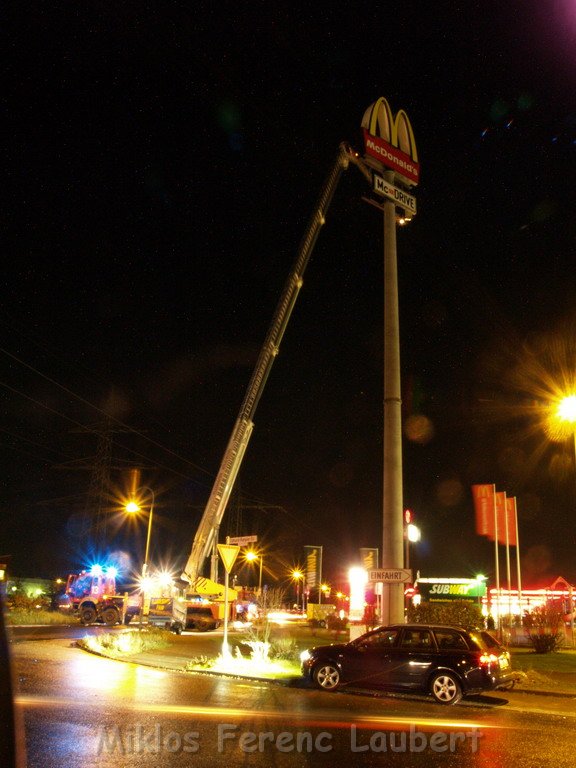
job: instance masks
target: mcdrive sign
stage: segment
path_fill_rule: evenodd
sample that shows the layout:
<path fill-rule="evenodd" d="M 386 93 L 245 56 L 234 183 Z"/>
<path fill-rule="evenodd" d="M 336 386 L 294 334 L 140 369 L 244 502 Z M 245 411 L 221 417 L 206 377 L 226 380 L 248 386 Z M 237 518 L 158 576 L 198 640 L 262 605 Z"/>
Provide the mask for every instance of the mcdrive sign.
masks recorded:
<path fill-rule="evenodd" d="M 384 97 L 380 97 L 377 101 L 370 105 L 365 112 L 361 123 L 364 135 L 365 152 L 384 166 L 392 170 L 409 185 L 416 185 L 419 180 L 420 168 L 415 140 L 411 124 L 406 112 L 402 109 L 394 116 L 388 103 Z"/>

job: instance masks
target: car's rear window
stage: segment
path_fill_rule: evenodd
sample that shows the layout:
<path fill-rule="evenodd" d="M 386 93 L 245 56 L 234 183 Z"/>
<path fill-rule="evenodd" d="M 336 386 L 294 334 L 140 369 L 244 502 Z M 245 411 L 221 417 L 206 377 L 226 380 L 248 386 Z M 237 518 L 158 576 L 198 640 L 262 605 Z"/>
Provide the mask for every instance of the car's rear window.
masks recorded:
<path fill-rule="evenodd" d="M 501 650 L 502 647 L 498 640 L 492 636 L 488 631 L 473 631 L 468 634 L 472 640 L 479 649 L 491 651 L 496 650 Z"/>
<path fill-rule="evenodd" d="M 440 650 L 468 650 L 468 646 L 464 637 L 458 632 L 447 629 L 436 629 L 435 634 L 437 643 Z"/>

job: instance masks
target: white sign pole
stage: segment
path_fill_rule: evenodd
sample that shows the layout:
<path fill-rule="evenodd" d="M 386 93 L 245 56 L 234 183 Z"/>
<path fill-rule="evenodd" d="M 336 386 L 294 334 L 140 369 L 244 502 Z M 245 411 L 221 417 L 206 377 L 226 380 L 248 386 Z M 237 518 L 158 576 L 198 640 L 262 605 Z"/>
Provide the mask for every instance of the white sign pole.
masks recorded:
<path fill-rule="evenodd" d="M 228 659 L 230 656 L 230 649 L 228 643 L 228 626 L 229 604 L 229 597 L 228 593 L 229 589 L 229 574 L 227 569 L 225 569 L 224 594 L 224 601 L 225 609 L 223 633 L 222 654 L 224 659 Z"/>

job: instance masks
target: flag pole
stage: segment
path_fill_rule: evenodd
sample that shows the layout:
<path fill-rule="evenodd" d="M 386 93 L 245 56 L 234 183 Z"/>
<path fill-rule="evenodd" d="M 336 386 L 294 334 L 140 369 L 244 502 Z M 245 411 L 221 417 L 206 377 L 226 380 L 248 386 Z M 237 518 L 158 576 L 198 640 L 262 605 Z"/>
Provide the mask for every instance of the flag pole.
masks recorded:
<path fill-rule="evenodd" d="M 511 585 L 510 553 L 509 538 L 508 512 L 507 509 L 507 500 L 505 495 L 504 500 L 505 538 L 506 550 L 507 585 L 508 595 L 508 606 L 509 612 L 508 616 L 509 628 L 511 627 L 512 608 Z"/>
<path fill-rule="evenodd" d="M 517 577 L 518 600 L 520 619 L 520 627 L 523 623 L 522 594 L 521 569 L 519 540 L 518 519 L 516 496 L 514 499 L 514 514 L 516 538 L 516 555 Z"/>
<path fill-rule="evenodd" d="M 493 485 L 493 498 L 494 520 L 494 533 L 495 555 L 496 592 L 497 596 L 497 606 L 495 627 L 499 637 L 501 639 L 500 601 L 500 578 L 499 563 L 498 540 L 498 522 L 497 515 L 496 494 L 495 485 Z"/>

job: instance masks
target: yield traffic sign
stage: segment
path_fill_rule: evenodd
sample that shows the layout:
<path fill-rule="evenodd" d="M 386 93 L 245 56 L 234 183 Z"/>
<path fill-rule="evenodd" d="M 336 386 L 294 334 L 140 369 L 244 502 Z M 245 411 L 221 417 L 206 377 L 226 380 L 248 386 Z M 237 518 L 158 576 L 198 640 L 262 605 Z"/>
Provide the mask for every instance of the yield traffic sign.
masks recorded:
<path fill-rule="evenodd" d="M 234 564 L 241 546 L 229 544 L 218 544 L 217 547 L 227 573 L 229 573 Z"/>

